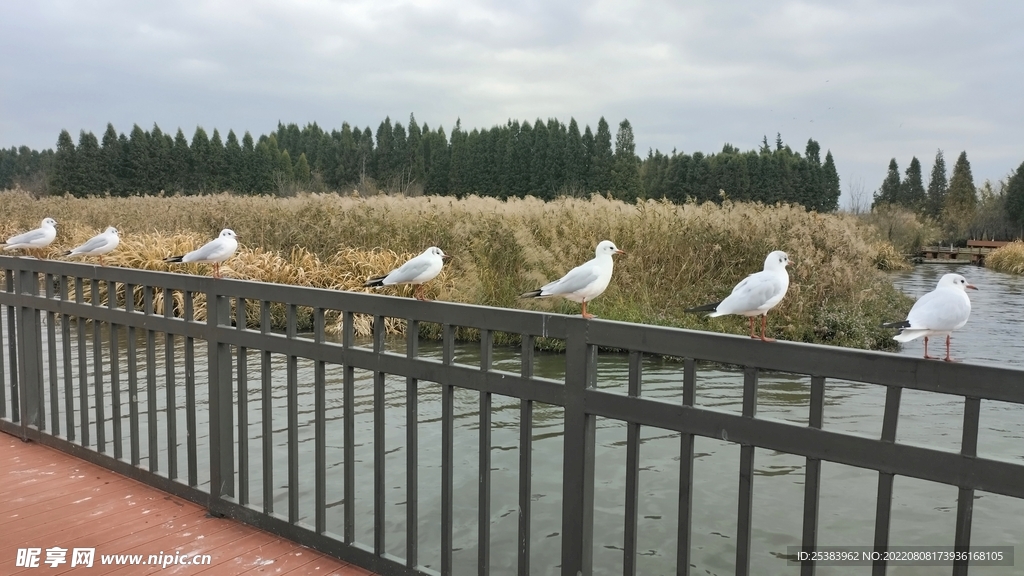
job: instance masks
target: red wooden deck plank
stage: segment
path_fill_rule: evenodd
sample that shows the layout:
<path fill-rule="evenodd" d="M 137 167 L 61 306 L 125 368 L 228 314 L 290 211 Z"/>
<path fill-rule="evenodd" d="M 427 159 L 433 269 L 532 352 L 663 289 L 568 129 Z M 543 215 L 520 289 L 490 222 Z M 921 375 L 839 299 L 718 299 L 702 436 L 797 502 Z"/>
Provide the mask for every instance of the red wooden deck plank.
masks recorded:
<path fill-rule="evenodd" d="M 36 569 L 15 566 L 18 548 L 42 548 L 39 567 L 49 574 L 173 574 L 214 576 L 246 573 L 366 576 L 372 573 L 268 533 L 228 519 L 207 517 L 204 508 L 61 452 L 5 434 L 0 434 L 0 531 L 5 535 L 0 546 L 0 574 L 33 574 Z M 102 555 L 138 555 L 145 564 L 150 554 L 210 554 L 211 565 L 176 565 L 163 568 L 158 565 L 103 565 Z M 93 568 L 70 567 L 71 548 L 96 548 Z M 54 568 L 45 563 L 46 549 L 55 546 L 68 549 L 65 563 Z"/>

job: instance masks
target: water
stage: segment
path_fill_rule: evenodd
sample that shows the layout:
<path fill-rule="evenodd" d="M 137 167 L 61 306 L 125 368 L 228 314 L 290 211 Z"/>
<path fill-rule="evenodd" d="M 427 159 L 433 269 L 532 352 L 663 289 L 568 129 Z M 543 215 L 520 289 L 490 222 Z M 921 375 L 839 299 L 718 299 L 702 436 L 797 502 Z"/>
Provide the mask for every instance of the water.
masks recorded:
<path fill-rule="evenodd" d="M 1023 366 L 1024 294 L 1023 279 L 976 268 L 924 265 L 892 277 L 895 283 L 914 297 L 931 289 L 942 273 L 956 270 L 978 286 L 971 321 L 952 338 L 954 355 L 971 362 Z M 735 559 L 739 447 L 718 439 L 695 439 L 692 557 L 693 574 L 733 574 Z M 797 574 L 782 557 L 788 546 L 800 544 L 805 458 L 758 448 L 755 458 L 752 561 L 755 574 Z M 674 574 L 680 445 L 677 433 L 643 427 L 641 434 L 639 486 L 638 574 Z M 556 574 L 560 555 L 562 408 L 535 404 L 533 437 L 532 574 Z M 516 567 L 519 401 L 493 396 L 491 556 L 494 574 L 511 573 Z M 621 574 L 624 503 L 626 432 L 621 422 L 598 420 L 595 477 L 594 573 Z M 878 474 L 826 461 L 823 465 L 818 540 L 821 545 L 871 545 Z M 476 573 L 479 394 L 461 389 L 455 393 L 454 544 L 453 560 L 456 575 Z M 900 476 L 895 481 L 891 528 L 892 545 L 953 545 L 957 489 Z M 419 563 L 439 570 L 441 453 L 440 385 L 421 381 L 419 388 Z M 388 376 L 385 383 L 386 425 L 386 552 L 403 558 L 405 550 L 406 379 Z M 963 409 L 961 399 L 908 390 L 903 393 L 897 441 L 952 451 L 959 450 Z M 373 546 L 373 373 L 355 370 L 356 541 Z M 880 435 L 885 388 L 830 380 L 826 389 L 824 429 L 875 437 Z M 327 531 L 341 535 L 344 515 L 342 367 L 328 364 L 326 372 Z M 1024 408 L 997 402 L 983 402 L 978 454 L 1024 463 Z M 1024 502 L 980 491 L 976 496 L 972 543 L 977 545 L 1021 544 Z M 805 424 L 809 413 L 809 377 L 766 373 L 759 378 L 758 417 Z M 299 513 L 304 523 L 313 523 L 313 362 L 299 359 Z M 276 513 L 287 514 L 287 430 L 285 357 L 271 354 L 273 471 L 273 502 Z M 262 509 L 262 370 L 259 352 L 247 356 L 249 488 L 252 506 Z M 742 372 L 700 365 L 697 378 L 698 406 L 738 414 L 742 408 Z M 642 395 L 674 403 L 681 402 L 682 365 L 655 358 L 644 358 Z M 204 372 L 205 342 L 196 341 L 199 484 L 208 486 Z M 185 476 L 184 345 L 180 337 L 173 342 L 179 476 Z M 164 339 L 156 334 L 153 369 L 158 446 L 167 446 Z M 137 332 L 142 466 L 149 464 L 146 346 L 142 331 Z M 625 393 L 628 371 L 625 357 L 602 353 L 598 363 L 599 387 Z M 123 436 L 128 436 L 126 329 L 118 332 Z M 564 355 L 536 354 L 535 374 L 560 380 L 565 368 Z M 520 369 L 516 350 L 494 350 L 494 368 L 514 372 Z M 478 366 L 478 345 L 458 345 L 455 362 Z M 869 574 L 871 567 L 819 567 L 818 575 Z M 1015 568 L 973 568 L 971 574 L 1024 574 L 1023 561 Z M 935 574 L 936 568 L 890 568 L 889 574 Z M 420 355 L 440 359 L 439 345 L 424 341 Z M 113 434 L 109 398 L 105 426 L 109 451 Z M 162 473 L 167 472 L 167 453 L 165 447 L 154 457 Z M 93 349 L 91 324 L 85 338 L 90 374 Z M 72 324 L 72 366 L 77 367 L 77 328 Z M 918 357 L 922 350 L 920 343 L 910 343 L 902 353 Z M 109 333 L 102 332 L 103 356 L 108 359 Z M 388 342 L 396 350 L 404 350 L 404 342 Z M 63 410 L 63 379 L 57 397 Z M 59 346 L 57 375 L 63 376 Z"/>

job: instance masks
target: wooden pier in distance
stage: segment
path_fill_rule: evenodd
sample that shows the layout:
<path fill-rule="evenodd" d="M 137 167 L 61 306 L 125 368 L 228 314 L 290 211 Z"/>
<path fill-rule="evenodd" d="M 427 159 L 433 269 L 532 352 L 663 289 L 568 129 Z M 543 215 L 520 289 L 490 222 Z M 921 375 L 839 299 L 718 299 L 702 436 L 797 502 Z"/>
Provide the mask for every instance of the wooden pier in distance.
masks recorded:
<path fill-rule="evenodd" d="M 917 256 L 918 262 L 929 263 L 968 263 L 979 266 L 984 266 L 984 258 L 992 251 L 1009 243 L 1005 241 L 967 240 L 967 247 L 943 246 L 929 246 L 920 248 Z"/>

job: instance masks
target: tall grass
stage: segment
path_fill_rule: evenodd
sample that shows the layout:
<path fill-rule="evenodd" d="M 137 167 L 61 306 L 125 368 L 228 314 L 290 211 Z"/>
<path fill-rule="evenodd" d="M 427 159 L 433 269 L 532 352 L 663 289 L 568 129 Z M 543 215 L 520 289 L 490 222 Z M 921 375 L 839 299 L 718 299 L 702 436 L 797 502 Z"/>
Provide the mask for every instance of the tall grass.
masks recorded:
<path fill-rule="evenodd" d="M 996 271 L 1017 274 L 1024 274 L 1024 241 L 1018 240 L 1003 246 L 988 254 L 985 258 L 985 266 Z"/>
<path fill-rule="evenodd" d="M 58 220 L 58 236 L 50 253 L 51 258 L 110 224 L 122 232 L 122 246 L 107 259 L 117 265 L 153 269 L 204 272 L 202 265 L 167 265 L 161 259 L 205 242 L 226 226 L 239 233 L 242 249 L 223 269 L 226 276 L 344 290 L 359 289 L 366 276 L 387 271 L 408 257 L 434 244 L 455 257 L 430 287 L 431 298 L 496 306 L 529 308 L 579 314 L 578 305 L 560 300 L 522 301 L 517 297 L 592 257 L 598 241 L 609 238 L 629 254 L 618 258 L 612 284 L 589 309 L 603 318 L 745 334 L 747 323 L 738 317 L 711 318 L 683 313 L 684 308 L 723 298 L 747 274 L 760 270 L 768 251 L 785 249 L 796 263 L 788 296 L 769 318 L 769 330 L 779 338 L 865 348 L 893 348 L 890 333 L 877 327 L 882 321 L 902 317 L 910 304 L 875 266 L 881 254 L 892 247 L 874 238 L 853 216 L 810 213 L 799 207 L 752 204 L 677 204 L 650 200 L 633 205 L 598 197 L 589 200 L 568 198 L 546 203 L 532 198 L 503 201 L 491 198 L 389 197 L 356 198 L 333 195 L 301 195 L 290 199 L 236 196 L 96 198 L 51 197 L 34 200 L 23 193 L 0 193 L 0 208 L 8 219 L 0 225 L 0 236 L 33 227 L 46 215 Z"/>

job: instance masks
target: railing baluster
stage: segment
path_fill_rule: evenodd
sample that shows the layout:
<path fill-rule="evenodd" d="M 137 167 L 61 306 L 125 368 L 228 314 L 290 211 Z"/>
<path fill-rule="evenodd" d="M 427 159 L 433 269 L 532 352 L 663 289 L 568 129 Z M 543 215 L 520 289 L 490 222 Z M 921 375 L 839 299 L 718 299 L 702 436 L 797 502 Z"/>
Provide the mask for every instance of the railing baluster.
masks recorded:
<path fill-rule="evenodd" d="M 596 346 L 591 345 L 587 338 L 587 320 L 573 319 L 568 321 L 568 332 L 566 342 L 566 353 L 563 458 L 561 570 L 563 574 L 592 573 L 593 551 L 594 469 L 596 417 L 586 412 L 586 396 L 589 389 L 593 388 L 596 376 Z"/>
<path fill-rule="evenodd" d="M 123 456 L 122 420 L 121 405 L 120 374 L 120 344 L 118 336 L 118 325 L 111 322 L 109 328 L 109 351 L 112 431 L 114 448 L 114 457 L 120 460 Z M 117 283 L 113 281 L 107 281 L 108 307 L 116 310 L 118 306 L 117 295 Z"/>
<path fill-rule="evenodd" d="M 194 487 L 198 485 L 197 421 L 195 362 L 194 338 L 186 335 L 184 344 L 186 412 L 187 461 L 188 475 L 188 485 Z M 183 309 L 183 321 L 190 323 L 195 320 L 194 315 L 193 292 L 186 290 L 183 293 L 184 304 Z"/>
<path fill-rule="evenodd" d="M 210 449 L 209 459 L 210 475 L 210 512 L 218 513 L 222 498 L 233 498 L 235 494 L 235 454 L 233 404 L 232 360 L 230 344 L 219 341 L 216 337 L 219 327 L 230 325 L 230 305 L 228 297 L 217 292 L 215 281 L 208 284 L 212 287 L 207 290 L 207 321 L 206 325 L 208 350 L 209 427 Z"/>
<path fill-rule="evenodd" d="M 167 474 L 170 479 L 178 478 L 177 463 L 176 385 L 175 352 L 174 354 L 175 336 L 170 333 L 164 333 L 164 346 L 165 360 L 164 364 L 165 376 L 165 388 L 167 455 Z M 169 288 L 164 287 L 163 291 L 164 313 L 164 318 L 174 318 L 174 292 Z"/>
<path fill-rule="evenodd" d="M 970 547 L 975 492 L 973 488 L 961 488 L 958 491 L 957 511 L 955 532 L 954 549 L 959 552 L 968 552 Z M 961 455 L 972 458 L 977 456 L 977 445 L 979 429 L 981 400 L 978 398 L 966 397 L 964 407 L 964 421 L 962 435 Z M 953 576 L 968 576 L 969 560 L 957 557 L 953 564 Z"/>
<path fill-rule="evenodd" d="M 262 426 L 263 510 L 265 514 L 271 514 L 274 510 L 273 479 L 273 416 L 272 375 L 271 352 L 264 350 L 261 354 L 261 422 Z M 270 334 L 272 325 L 270 301 L 260 301 L 260 332 L 265 335 Z"/>
<path fill-rule="evenodd" d="M 50 410 L 50 431 L 53 435 L 60 436 L 59 393 L 57 363 L 56 324 L 56 313 L 52 311 L 46 311 L 47 354 Z M 46 299 L 54 299 L 54 286 L 55 278 L 51 273 L 44 274 L 45 295 Z M 2 372 L 2 366 L 0 366 L 0 372 Z"/>
<path fill-rule="evenodd" d="M 374 391 L 373 410 L 373 448 L 374 452 L 373 461 L 374 477 L 373 484 L 374 502 L 373 506 L 374 526 L 374 551 L 378 556 L 384 554 L 385 550 L 386 511 L 385 476 L 385 459 L 386 455 L 385 436 L 385 373 L 380 371 L 374 371 L 373 378 Z M 373 351 L 379 355 L 384 349 L 385 330 L 384 317 L 376 314 L 373 319 Z"/>
<path fill-rule="evenodd" d="M 71 341 L 71 323 L 69 314 L 61 314 L 61 331 L 62 355 L 64 374 L 64 391 L 65 413 L 66 420 L 65 425 L 65 437 L 69 442 L 74 442 L 76 437 L 74 406 L 74 371 Z M 59 286 L 59 299 L 65 302 L 68 298 L 68 277 L 61 274 Z M 12 354 L 15 347 L 11 346 Z"/>
<path fill-rule="evenodd" d="M 249 493 L 248 432 L 248 397 L 247 348 L 243 346 L 237 346 L 237 410 L 238 474 L 238 502 L 242 505 L 248 505 L 250 500 Z M 244 330 L 246 326 L 246 300 L 238 296 L 235 300 L 235 322 L 237 330 Z"/>
<path fill-rule="evenodd" d="M 86 329 L 86 320 L 80 316 L 76 318 L 77 332 L 77 351 L 79 370 L 79 403 L 80 435 L 81 445 L 87 448 L 90 444 L 90 434 L 89 430 L 90 424 L 88 392 L 88 363 Z M 82 277 L 75 277 L 75 301 L 79 304 L 84 304 L 84 283 Z"/>
<path fill-rule="evenodd" d="M 148 467 L 150 472 L 159 472 L 158 426 L 157 407 L 155 343 L 155 332 L 147 328 L 145 332 L 146 362 L 146 380 L 148 439 Z M 147 316 L 155 316 L 154 308 L 155 288 L 148 285 L 144 287 L 143 314 Z"/>
<path fill-rule="evenodd" d="M 239 441 L 239 503 L 244 506 L 249 504 L 249 353 L 246 346 L 238 346 L 238 394 L 239 428 L 237 437 Z M 234 301 L 234 327 L 240 330 L 246 330 L 246 299 L 238 296 Z"/>
<path fill-rule="evenodd" d="M 519 493 L 518 497 L 519 509 L 517 571 L 518 576 L 529 576 L 530 572 L 532 481 L 532 463 L 533 401 L 523 398 L 520 402 L 519 459 Z M 533 359 L 534 337 L 530 335 L 522 335 L 521 375 L 525 378 L 533 378 Z"/>
<path fill-rule="evenodd" d="M 442 448 L 441 463 L 442 475 L 441 498 L 441 576 L 451 576 L 453 568 L 452 563 L 453 537 L 453 459 L 454 448 L 453 444 L 454 434 L 454 386 L 444 381 L 441 385 L 441 405 Z M 450 324 L 444 324 L 442 328 L 443 363 L 448 366 L 454 362 L 454 330 Z"/>
<path fill-rule="evenodd" d="M 326 402 L 326 377 L 325 362 L 319 361 L 315 362 L 314 384 L 314 410 L 315 442 L 314 454 L 315 464 L 315 532 L 320 535 L 326 531 Z M 314 341 L 318 343 L 325 343 L 325 318 L 324 309 L 317 307 L 314 311 Z"/>
<path fill-rule="evenodd" d="M 14 310 L 13 306 L 6 306 L 6 313 L 8 324 L 8 328 L 6 332 L 7 345 L 4 349 L 8 350 L 12 376 L 11 389 L 12 397 L 17 394 L 13 376 L 16 370 L 17 356 L 15 344 Z M 3 356 L 0 352 L 0 419 L 7 418 L 7 384 Z M 5 283 L 4 290 L 9 293 L 14 291 L 13 278 L 13 271 L 5 268 L 4 273 Z M 0 346 L 3 346 L 3 330 L 0 330 Z M 17 417 L 12 419 L 16 421 Z"/>
<path fill-rule="evenodd" d="M 876 506 L 876 517 L 874 539 L 874 551 L 883 555 L 888 548 L 894 473 L 879 472 L 879 477 Z M 891 443 L 895 442 L 902 388 L 890 385 L 887 389 L 881 437 L 881 441 Z M 882 556 L 873 561 L 872 576 L 884 576 L 886 572 L 886 562 Z"/>
<path fill-rule="evenodd" d="M 343 457 L 344 477 L 344 529 L 343 539 L 346 544 L 354 544 L 355 534 L 355 443 L 354 368 L 347 359 L 347 355 L 354 346 L 354 319 L 352 311 L 343 311 L 342 339 L 346 360 L 343 367 L 343 407 L 344 453 Z"/>
<path fill-rule="evenodd" d="M 491 412 L 492 396 L 490 392 L 480 392 L 479 405 L 479 425 L 478 508 L 478 575 L 485 576 L 490 573 L 491 472 L 492 416 Z M 480 334 L 480 351 L 481 357 L 480 368 L 485 373 L 491 369 L 493 334 L 491 330 L 481 329 Z"/>
<path fill-rule="evenodd" d="M 805 487 L 802 538 L 802 549 L 807 552 L 813 551 L 817 545 L 818 517 L 820 494 L 821 466 L 821 459 L 807 458 L 805 469 Z M 821 429 L 823 424 L 825 377 L 813 376 L 811 380 L 809 411 L 809 427 L 815 429 Z M 815 571 L 815 563 L 810 560 L 806 560 L 801 563 L 801 576 L 813 576 Z"/>
<path fill-rule="evenodd" d="M 93 319 L 93 360 L 94 382 L 94 401 L 96 421 L 96 438 L 97 450 L 102 453 L 106 451 L 105 430 L 105 403 L 104 396 L 102 336 L 102 324 L 99 320 Z M 99 283 L 98 279 L 90 279 L 91 291 L 91 305 L 95 307 L 101 306 Z"/>
<path fill-rule="evenodd" d="M 140 466 L 140 430 L 139 426 L 137 357 L 136 328 L 130 324 L 127 328 L 127 361 L 128 383 L 129 430 L 130 438 L 130 461 L 133 466 Z M 131 284 L 125 284 L 125 310 L 130 313 L 135 313 L 135 286 Z"/>
<path fill-rule="evenodd" d="M 407 376 L 406 381 L 406 565 L 412 568 L 418 564 L 418 379 Z M 411 359 L 417 358 L 419 351 L 419 321 L 409 318 L 406 323 L 406 356 Z"/>
<path fill-rule="evenodd" d="M 299 515 L 299 465 L 298 442 L 298 390 L 297 357 L 289 355 L 286 360 L 287 394 L 286 404 L 287 408 L 287 424 L 288 428 L 287 439 L 288 485 L 288 518 L 290 523 L 298 523 Z M 296 338 L 297 330 L 297 312 L 295 304 L 288 304 L 286 315 L 286 336 L 290 339 Z"/>
<path fill-rule="evenodd" d="M 19 306 L 16 338 L 19 355 L 18 361 L 24 387 L 18 400 L 14 401 L 15 406 L 20 404 L 21 436 L 23 440 L 35 437 L 35 433 L 30 432 L 30 427 L 40 428 L 40 423 L 44 418 L 43 411 L 44 407 L 43 394 L 41 346 L 41 317 L 37 309 L 25 306 Z M 18 292 L 23 295 L 38 295 L 39 276 L 37 272 L 22 269 L 18 275 Z"/>
<path fill-rule="evenodd" d="M 627 437 L 626 446 L 624 523 L 623 550 L 623 576 L 634 576 L 637 572 L 636 557 L 638 521 L 638 496 L 639 474 L 640 425 L 633 422 L 626 422 Z M 637 351 L 630 351 L 628 361 L 628 396 L 633 397 L 639 397 L 641 393 L 642 367 L 642 354 Z"/>
<path fill-rule="evenodd" d="M 688 576 L 690 572 L 690 557 L 692 538 L 692 506 L 693 484 L 694 436 L 689 433 L 681 433 L 680 438 L 680 460 L 677 541 L 677 551 L 676 572 L 677 576 Z M 683 394 L 682 403 L 684 407 L 693 407 L 695 403 L 696 389 L 696 361 L 692 358 L 684 358 Z"/>
<path fill-rule="evenodd" d="M 752 526 L 753 480 L 755 448 L 753 445 L 741 445 L 739 478 L 736 571 L 737 576 L 745 576 L 750 573 L 750 553 Z M 744 386 L 742 410 L 742 415 L 752 419 L 756 414 L 758 379 L 758 369 L 750 367 L 744 367 Z"/>

